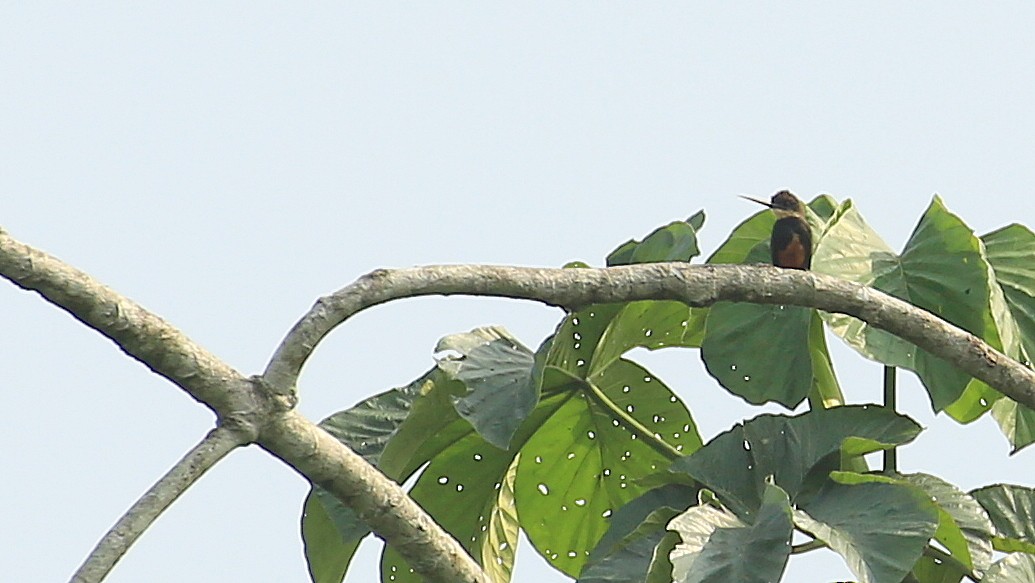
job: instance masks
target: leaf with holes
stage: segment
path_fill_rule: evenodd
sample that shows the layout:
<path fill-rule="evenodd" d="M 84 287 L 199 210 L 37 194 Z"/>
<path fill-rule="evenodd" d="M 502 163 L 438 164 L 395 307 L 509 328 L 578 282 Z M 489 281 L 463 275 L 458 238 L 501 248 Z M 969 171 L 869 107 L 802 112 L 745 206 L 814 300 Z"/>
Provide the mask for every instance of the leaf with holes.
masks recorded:
<path fill-rule="evenodd" d="M 523 527 L 534 546 L 556 567 L 574 577 L 578 575 L 589 553 L 607 529 L 610 513 L 647 490 L 634 481 L 667 465 L 674 459 L 699 447 L 700 439 L 686 409 L 667 387 L 636 363 L 621 359 L 588 381 L 567 376 L 568 384 L 544 389 L 544 398 L 560 399 L 562 403 L 552 415 L 543 422 L 522 448 L 515 493 Z"/>
<path fill-rule="evenodd" d="M 789 559 L 792 531 L 791 509 L 786 493 L 776 486 L 766 485 L 761 495 L 761 505 L 752 522 L 747 523 L 727 511 L 707 506 L 694 506 L 671 521 L 668 527 L 680 535 L 682 542 L 678 543 L 670 555 L 673 568 L 672 577 L 678 583 L 767 583 L 779 580 Z"/>
<path fill-rule="evenodd" d="M 1020 486 L 999 484 L 978 489 L 970 493 L 982 506 L 987 512 L 997 532 L 992 544 L 996 550 L 1004 552 L 1022 552 L 1035 554 L 1035 489 Z"/>
<path fill-rule="evenodd" d="M 985 258 L 981 243 L 965 223 L 946 209 L 940 198 L 935 196 L 900 255 L 896 255 L 876 234 L 848 201 L 832 221 L 815 256 L 815 270 L 876 288 L 927 310 L 980 337 L 998 349 L 1003 345 L 992 308 L 993 292 L 991 269 Z M 949 363 L 919 349 L 914 345 L 848 316 L 837 314 L 823 314 L 832 331 L 863 355 L 888 365 L 908 368 L 918 374 L 928 391 L 933 407 L 939 411 L 944 409 L 958 420 L 971 420 L 988 410 L 999 395 L 983 383 L 972 379 Z"/>
<path fill-rule="evenodd" d="M 438 359 L 438 366 L 452 379 L 463 383 L 469 390 L 468 394 L 455 399 L 456 411 L 465 419 L 488 441 L 500 449 L 507 449 L 515 432 L 538 402 L 541 367 L 536 366 L 532 352 L 502 327 L 495 326 L 475 329 L 470 332 L 448 336 L 439 341 L 435 352 L 454 351 L 460 355 L 449 355 Z"/>
<path fill-rule="evenodd" d="M 462 384 L 448 379 L 440 370 L 433 369 L 407 386 L 391 390 L 368 399 L 347 410 L 336 413 L 321 422 L 321 426 L 391 478 L 401 482 L 460 435 L 470 431 L 470 426 L 456 415 L 451 399 L 465 390 Z M 314 583 L 340 583 L 359 543 L 371 531 L 351 510 L 318 486 L 314 486 L 306 500 L 301 524 L 307 562 Z M 333 532 L 327 528 L 333 524 Z"/>
<path fill-rule="evenodd" d="M 658 546 L 667 535 L 665 526 L 670 519 L 696 502 L 697 489 L 679 484 L 670 484 L 649 491 L 616 510 L 612 516 L 608 530 L 593 550 L 579 578 L 579 583 L 617 581 L 649 581 L 652 571 L 663 571 L 667 563 L 667 581 L 671 581 L 671 566 L 668 562 L 668 552 L 658 553 Z M 658 521 L 657 517 L 669 513 L 668 519 Z"/>
<path fill-rule="evenodd" d="M 511 455 L 504 455 L 473 431 L 432 460 L 410 492 L 410 496 L 416 501 L 475 557 L 493 581 L 502 583 L 510 580 L 518 534 L 518 521 L 514 506 L 513 485 L 516 462 Z M 422 581 L 394 549 L 387 547 L 382 556 L 382 580 L 404 583 Z"/>
<path fill-rule="evenodd" d="M 824 542 L 833 550 L 843 556 L 848 566 L 859 579 L 860 583 L 889 583 L 902 581 L 916 563 L 938 525 L 938 511 L 929 499 L 917 489 L 897 484 L 875 482 L 847 485 L 828 479 L 819 491 L 794 510 L 794 524 Z"/>
<path fill-rule="evenodd" d="M 682 511 L 669 507 L 662 507 L 653 511 L 633 530 L 603 552 L 598 560 L 587 563 L 578 580 L 579 583 L 622 583 L 645 582 L 655 561 L 659 559 L 657 555 L 657 547 L 668 534 L 666 527 L 667 523 Z"/>
<path fill-rule="evenodd" d="M 792 417 L 768 414 L 759 416 L 716 437 L 692 456 L 681 458 L 672 464 L 671 470 L 685 473 L 716 493 L 719 500 L 739 517 L 749 521 L 761 504 L 761 496 L 769 479 L 784 490 L 795 503 L 827 481 L 829 472 L 841 469 L 845 460 L 906 443 L 920 432 L 920 426 L 910 419 L 885 408 L 873 406 L 846 406 L 826 410 L 820 409 Z"/>
<path fill-rule="evenodd" d="M 566 371 L 577 378 L 583 378 L 605 368 L 628 351 L 637 347 L 655 349 L 670 346 L 686 346 L 694 331 L 690 326 L 691 310 L 689 306 L 676 301 L 639 301 L 625 304 L 600 304 L 589 306 L 571 314 L 563 321 L 555 334 L 549 364 Z M 685 222 L 675 222 L 654 231 L 641 242 L 632 240 L 622 245 L 608 256 L 607 265 L 622 265 L 666 261 L 689 261 L 698 254 L 696 232 L 703 220 L 703 213 L 698 213 Z"/>
<path fill-rule="evenodd" d="M 711 306 L 700 354 L 708 371 L 726 389 L 753 404 L 762 404 L 773 400 L 792 410 L 807 396 L 812 386 L 812 362 L 809 337 L 812 310 L 796 306 L 761 305 L 757 304 L 721 302 Z"/>

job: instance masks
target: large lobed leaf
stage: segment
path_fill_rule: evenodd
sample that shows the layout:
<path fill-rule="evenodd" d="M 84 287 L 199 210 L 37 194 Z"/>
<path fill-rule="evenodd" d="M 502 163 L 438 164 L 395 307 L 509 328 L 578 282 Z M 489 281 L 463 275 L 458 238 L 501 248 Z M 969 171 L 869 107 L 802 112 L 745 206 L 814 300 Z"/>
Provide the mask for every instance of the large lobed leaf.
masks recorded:
<path fill-rule="evenodd" d="M 995 537 L 992 542 L 996 550 L 1007 552 L 1021 552 L 1035 554 L 1035 489 L 1020 486 L 999 484 L 977 489 L 970 493 L 988 513 L 995 529 Z"/>
<path fill-rule="evenodd" d="M 648 370 L 622 356 L 637 346 L 650 349 L 687 344 L 691 308 L 675 301 L 644 301 L 625 304 L 591 305 L 565 317 L 551 341 L 543 363 L 542 399 L 558 406 L 536 423 L 536 430 L 522 447 L 515 488 L 515 496 L 522 526 L 533 545 L 552 565 L 572 576 L 578 576 L 589 555 L 608 528 L 613 512 L 649 488 L 636 481 L 667 466 L 673 459 L 697 450 L 702 443 L 695 424 L 682 401 Z M 641 242 L 631 241 L 609 255 L 608 264 L 678 260 L 687 261 L 697 253 L 696 231 L 704 217 L 699 214 L 684 223 L 674 223 L 653 232 Z"/>
<path fill-rule="evenodd" d="M 409 385 L 374 396 L 347 410 L 334 414 L 320 423 L 322 427 L 380 469 L 391 478 L 401 483 L 420 466 L 466 432 L 471 427 L 457 416 L 451 400 L 464 391 L 463 384 L 450 380 L 439 369 L 433 369 Z M 352 557 L 360 542 L 370 531 L 354 512 L 318 486 L 314 486 L 305 502 L 301 525 L 306 557 L 314 583 L 340 583 Z"/>
<path fill-rule="evenodd" d="M 795 524 L 840 554 L 861 583 L 898 583 L 910 572 L 930 538 L 934 535 L 938 522 L 937 510 L 930 500 L 915 489 L 892 483 L 864 482 L 850 485 L 828 480 L 816 494 L 794 511 Z"/>
<path fill-rule="evenodd" d="M 761 503 L 761 497 L 768 479 L 781 487 L 795 502 L 800 494 L 813 491 L 826 480 L 830 471 L 842 469 L 842 458 L 855 457 L 906 443 L 919 434 L 920 428 L 914 421 L 885 408 L 865 405 L 840 407 L 827 410 L 820 409 L 796 416 L 762 415 L 719 435 L 692 456 L 681 458 L 672 464 L 671 471 L 684 472 L 716 493 L 720 501 L 739 517 L 750 519 Z"/>
<path fill-rule="evenodd" d="M 895 483 L 887 477 L 872 483 L 869 475 L 840 471 L 861 455 L 907 443 L 921 430 L 914 421 L 878 406 L 847 406 L 828 410 L 820 409 L 797 416 L 761 415 L 718 436 L 692 456 L 675 461 L 671 470 L 685 472 L 714 494 L 721 506 L 697 505 L 682 515 L 687 521 L 680 533 L 686 546 L 704 549 L 715 540 L 711 533 L 716 527 L 742 529 L 772 519 L 775 489 L 794 506 L 794 523 L 843 555 L 862 582 L 899 582 L 911 570 L 939 524 L 939 511 L 922 488 L 906 483 Z M 673 553 L 673 565 L 682 571 L 678 581 L 719 581 L 724 576 L 736 581 L 754 581 L 755 574 L 740 572 L 735 553 L 714 551 L 703 564 L 696 553 L 681 568 Z M 777 580 L 788 552 L 782 529 L 777 537 L 763 542 L 753 539 L 760 566 L 780 567 L 765 580 Z M 946 526 L 945 539 L 952 545 L 963 539 Z M 832 472 L 841 477 L 836 481 L 831 478 Z M 967 547 L 966 556 L 974 556 Z"/>
<path fill-rule="evenodd" d="M 1009 354 L 1029 366 L 1035 351 L 1035 264 L 1032 260 L 1035 255 L 1035 234 L 1023 225 L 1014 224 L 982 236 L 988 260 L 992 267 L 1017 334 L 1019 343 L 1015 353 Z M 1035 411 L 1010 399 L 997 400 L 993 407 L 992 412 L 1001 429 L 1010 441 L 1016 451 L 1035 442 Z"/>
<path fill-rule="evenodd" d="M 724 388 L 753 404 L 776 402 L 792 409 L 808 396 L 814 397 L 813 406 L 835 406 L 845 403 L 834 375 L 821 324 L 813 319 L 814 310 L 800 307 L 721 302 L 707 310 L 695 309 L 690 328 L 704 326 L 705 331 L 701 347 L 701 357 L 708 371 Z M 775 221 L 773 213 L 764 211 L 751 217 L 736 227 L 729 237 L 709 259 L 709 263 L 769 263 L 769 236 Z M 816 245 L 821 245 L 828 222 L 835 208 L 834 200 L 822 195 L 808 204 Z"/>
<path fill-rule="evenodd" d="M 709 506 L 695 506 L 670 521 L 669 528 L 680 535 L 681 540 L 669 554 L 673 566 L 672 577 L 676 583 L 768 583 L 779 579 L 788 561 L 793 526 L 787 494 L 775 485 L 767 484 L 762 494 L 759 508 L 752 521 L 747 523 L 727 511 Z"/>
<path fill-rule="evenodd" d="M 901 254 L 895 254 L 866 223 L 850 201 L 846 201 L 831 220 L 814 259 L 815 270 L 874 287 L 927 310 L 978 336 L 997 348 L 1003 348 L 1003 340 L 994 308 L 998 291 L 981 242 L 959 218 L 946 209 L 937 195 L 922 217 Z M 988 410 L 999 395 L 985 384 L 970 378 L 952 365 L 890 334 L 843 314 L 823 314 L 832 331 L 865 356 L 891 366 L 905 367 L 916 372 L 928 390 L 934 409 L 947 411 L 958 420 L 970 421 Z"/>

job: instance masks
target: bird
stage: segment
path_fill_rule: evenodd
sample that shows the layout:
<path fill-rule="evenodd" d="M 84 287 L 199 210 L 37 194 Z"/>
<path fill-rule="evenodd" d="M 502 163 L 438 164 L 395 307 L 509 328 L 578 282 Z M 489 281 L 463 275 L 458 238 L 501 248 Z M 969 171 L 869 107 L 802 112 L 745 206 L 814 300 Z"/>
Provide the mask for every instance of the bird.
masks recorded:
<path fill-rule="evenodd" d="M 770 242 L 772 265 L 783 268 L 806 270 L 811 268 L 812 248 L 812 236 L 810 228 L 805 218 L 806 212 L 804 203 L 788 190 L 782 190 L 771 196 L 771 201 L 767 202 L 746 196 L 740 197 L 769 207 L 778 218 L 773 227 Z"/>

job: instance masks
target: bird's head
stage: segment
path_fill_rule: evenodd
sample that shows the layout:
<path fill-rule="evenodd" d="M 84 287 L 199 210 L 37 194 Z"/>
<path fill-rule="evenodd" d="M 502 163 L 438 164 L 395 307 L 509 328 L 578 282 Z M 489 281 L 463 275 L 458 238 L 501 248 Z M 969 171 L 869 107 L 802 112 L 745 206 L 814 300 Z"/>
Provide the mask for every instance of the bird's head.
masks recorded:
<path fill-rule="evenodd" d="M 805 217 L 805 204 L 788 190 L 781 190 L 772 196 L 770 202 L 767 202 L 743 195 L 740 197 L 771 208 L 778 218 L 793 216 L 801 218 Z"/>

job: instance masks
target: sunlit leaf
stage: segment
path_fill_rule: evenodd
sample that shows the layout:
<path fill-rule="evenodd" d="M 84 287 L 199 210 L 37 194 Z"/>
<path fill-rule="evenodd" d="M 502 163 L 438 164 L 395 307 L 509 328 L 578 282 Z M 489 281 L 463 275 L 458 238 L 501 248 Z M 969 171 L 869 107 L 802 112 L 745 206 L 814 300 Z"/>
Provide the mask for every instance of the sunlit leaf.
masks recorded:
<path fill-rule="evenodd" d="M 779 580 L 789 558 L 792 529 L 791 510 L 786 493 L 776 486 L 766 485 L 761 497 L 761 505 L 753 521 L 748 524 L 731 513 L 708 506 L 694 506 L 668 523 L 670 529 L 680 534 L 681 540 L 670 554 L 673 569 L 672 576 L 677 583 L 765 583 Z"/>
<path fill-rule="evenodd" d="M 500 449 L 507 449 L 515 432 L 537 403 L 539 395 L 539 380 L 532 352 L 501 327 L 487 327 L 442 338 L 435 352 L 454 351 L 460 355 L 451 355 L 438 359 L 438 365 L 451 379 L 461 382 L 469 389 L 469 393 L 455 400 L 456 411 L 465 419 L 488 441 Z"/>
<path fill-rule="evenodd" d="M 1035 556 L 1017 553 L 1009 555 L 994 564 L 981 581 L 985 583 L 1035 583 Z"/>
<path fill-rule="evenodd" d="M 994 549 L 1005 552 L 1016 552 L 1035 553 L 1035 489 L 1020 486 L 999 484 L 975 490 L 970 493 L 982 506 L 987 512 L 996 530 L 996 537 L 993 541 Z"/>
<path fill-rule="evenodd" d="M 980 573 L 987 569 L 991 563 L 992 553 L 992 540 L 994 528 L 986 512 L 976 499 L 941 479 L 928 474 L 861 474 L 849 472 L 836 472 L 831 475 L 839 483 L 851 485 L 870 483 L 898 484 L 913 488 L 922 496 L 931 501 L 937 509 L 939 522 L 934 538 L 949 554 L 949 560 L 942 561 L 946 565 L 938 568 L 934 565 L 918 565 L 925 571 L 943 578 L 949 578 Z"/>
<path fill-rule="evenodd" d="M 940 198 L 935 197 L 914 231 L 901 255 L 896 255 L 865 222 L 848 200 L 832 220 L 814 258 L 814 270 L 874 287 L 932 312 L 1000 348 L 1002 344 L 990 305 L 992 295 L 991 270 L 984 257 L 981 243 L 961 220 L 946 209 Z M 986 385 L 974 380 L 951 364 L 917 348 L 912 344 L 845 315 L 823 314 L 832 330 L 863 355 L 888 365 L 907 368 L 916 372 L 926 387 L 936 410 L 946 409 L 965 395 L 964 401 L 947 411 L 959 420 L 969 421 L 987 410 L 998 395 Z"/>
<path fill-rule="evenodd" d="M 919 433 L 920 427 L 913 421 L 890 410 L 873 406 L 846 406 L 826 410 L 820 409 L 796 416 L 762 415 L 719 435 L 692 456 L 681 458 L 671 465 L 672 471 L 684 472 L 714 492 L 722 503 L 740 517 L 750 519 L 761 503 L 761 495 L 768 480 L 781 487 L 795 502 L 827 480 L 828 472 L 841 469 L 843 456 L 856 456 L 906 443 Z"/>
<path fill-rule="evenodd" d="M 937 509 L 926 497 L 914 489 L 903 485 L 884 483 L 865 483 L 850 485 L 827 481 L 821 490 L 794 511 L 794 524 L 824 542 L 833 550 L 841 555 L 861 583 L 893 583 L 901 581 L 921 556 L 923 549 L 934 534 L 938 523 Z"/>
<path fill-rule="evenodd" d="M 937 507 L 939 511 L 940 521 L 935 537 L 954 558 L 973 570 L 980 572 L 987 570 L 991 563 L 993 526 L 987 513 L 974 497 L 967 494 L 940 478 L 926 474 L 912 474 L 901 477 L 923 490 Z"/>
<path fill-rule="evenodd" d="M 1013 224 L 983 236 L 987 257 L 993 269 L 998 284 L 1002 291 L 1020 346 L 1014 351 L 1007 350 L 1007 354 L 1030 366 L 1031 355 L 1035 355 L 1035 267 L 1032 260 L 1035 255 L 1035 234 L 1023 225 Z M 1010 399 L 1001 399 L 994 404 L 992 412 L 1001 429 L 1013 446 L 1015 452 L 1035 442 L 1035 411 Z"/>
<path fill-rule="evenodd" d="M 618 360 L 588 380 L 571 379 L 568 385 L 544 391 L 544 399 L 554 399 L 561 403 L 522 447 L 516 487 L 516 497 L 523 527 L 532 543 L 551 564 L 572 576 L 577 576 L 588 555 L 608 528 L 609 518 L 616 509 L 647 490 L 635 481 L 666 466 L 683 452 L 689 453 L 700 447 L 700 439 L 686 409 L 667 387 L 638 365 L 626 360 Z"/>
<path fill-rule="evenodd" d="M 494 447 L 472 431 L 465 437 L 434 458 L 409 493 L 436 521 L 465 547 L 478 561 L 494 582 L 503 583 L 510 580 L 517 542 L 518 525 L 513 496 L 513 485 L 516 463 L 511 456 L 499 455 Z M 388 546 L 382 556 L 382 581 L 417 583 L 423 581 L 409 566 L 394 549 Z"/>
<path fill-rule="evenodd" d="M 701 348 L 701 356 L 709 373 L 731 392 L 754 404 L 776 401 L 791 410 L 807 396 L 812 386 L 813 368 L 810 352 L 809 333 L 812 310 L 796 306 L 765 305 L 746 303 L 720 302 L 711 307 Z"/>
<path fill-rule="evenodd" d="M 463 384 L 448 380 L 439 369 L 433 369 L 409 385 L 374 396 L 347 410 L 334 414 L 320 423 L 322 427 L 380 469 L 389 477 L 401 482 L 460 435 L 470 431 L 470 426 L 457 415 L 452 406 L 452 398 L 464 391 Z M 311 575 L 316 583 L 339 583 L 359 543 L 370 531 L 368 526 L 357 518 L 354 512 L 318 486 L 314 486 L 306 500 L 301 525 L 306 556 Z M 334 525 L 336 537 L 327 530 L 327 521 Z"/>

